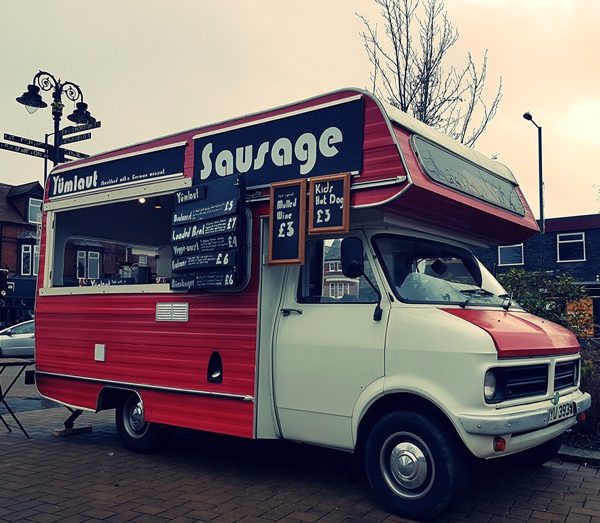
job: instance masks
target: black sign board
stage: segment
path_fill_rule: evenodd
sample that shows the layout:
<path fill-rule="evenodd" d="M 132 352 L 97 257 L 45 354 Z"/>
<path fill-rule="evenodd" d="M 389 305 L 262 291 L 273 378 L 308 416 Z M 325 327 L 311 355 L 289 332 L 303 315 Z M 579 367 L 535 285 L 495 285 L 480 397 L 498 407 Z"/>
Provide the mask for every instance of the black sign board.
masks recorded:
<path fill-rule="evenodd" d="M 63 144 L 67 144 L 81 141 L 86 140 L 91 138 L 91 133 L 86 133 L 78 135 L 77 135 L 61 139 L 61 143 Z"/>
<path fill-rule="evenodd" d="M 70 156 L 77 158 L 82 159 L 88 158 L 90 156 L 88 154 L 82 153 L 68 149 L 62 148 L 62 147 L 59 149 L 63 155 Z"/>
<path fill-rule="evenodd" d="M 268 264 L 303 264 L 304 260 L 306 180 L 302 179 L 271 184 L 270 193 L 269 238 L 269 249 Z"/>
<path fill-rule="evenodd" d="M 311 178 L 309 185 L 309 223 L 308 228 L 309 234 L 314 234 L 335 232 L 344 233 L 349 231 L 350 185 L 350 173 L 340 174 Z"/>
<path fill-rule="evenodd" d="M 39 141 L 21 137 L 16 135 L 13 135 L 8 133 L 4 133 L 4 139 L 13 142 L 40 148 L 45 149 L 48 145 L 43 142 Z"/>
<path fill-rule="evenodd" d="M 171 289 L 186 290 L 213 290 L 242 287 L 246 280 L 246 230 L 245 191 L 243 179 L 235 176 L 230 176 L 219 180 L 180 191 L 175 194 L 175 205 L 172 217 L 172 270 Z"/>
<path fill-rule="evenodd" d="M 325 106 L 308 107 L 276 118 L 271 117 L 231 128 L 225 128 L 194 137 L 194 176 L 200 183 L 229 175 L 244 174 L 247 187 L 260 187 L 283 181 L 341 172 L 359 172 L 362 166 L 364 118 L 364 101 L 361 95 L 333 102 Z"/>
<path fill-rule="evenodd" d="M 63 166 L 54 170 L 50 176 L 49 198 L 53 199 L 68 196 L 68 197 L 100 191 L 118 189 L 123 186 L 131 186 L 183 176 L 185 143 L 175 143 L 161 148 L 148 151 L 142 150 L 133 154 L 106 160 L 106 162 L 87 164 L 71 167 Z M 88 156 L 66 149 L 60 148 L 66 155 L 84 158 Z"/>
<path fill-rule="evenodd" d="M 78 126 L 70 126 L 63 128 L 60 132 L 61 136 L 63 136 L 80 132 L 92 129 L 101 127 L 101 121 L 97 121 L 90 124 L 86 124 Z"/>
<path fill-rule="evenodd" d="M 48 155 L 46 151 L 41 151 L 6 143 L 0 141 L 0 149 L 6 150 L 19 153 L 42 158 L 48 158 Z"/>

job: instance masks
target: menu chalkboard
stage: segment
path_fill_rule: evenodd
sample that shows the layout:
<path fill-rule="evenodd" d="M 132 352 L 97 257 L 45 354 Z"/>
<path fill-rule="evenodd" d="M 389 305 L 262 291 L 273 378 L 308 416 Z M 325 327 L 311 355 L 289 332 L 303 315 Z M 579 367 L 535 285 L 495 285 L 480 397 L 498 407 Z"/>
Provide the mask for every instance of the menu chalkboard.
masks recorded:
<path fill-rule="evenodd" d="M 246 228 L 245 189 L 242 177 L 229 176 L 181 191 L 175 194 L 175 204 L 172 220 L 171 244 L 173 256 L 171 264 L 172 274 L 170 285 L 171 289 L 184 290 L 204 290 L 241 287 L 246 281 Z"/>
<path fill-rule="evenodd" d="M 302 179 L 285 182 L 273 183 L 270 190 L 269 252 L 268 264 L 303 264 L 304 260 L 305 225 L 305 215 L 306 181 Z"/>
<path fill-rule="evenodd" d="M 309 188 L 309 221 L 308 230 L 309 234 L 332 233 L 330 232 L 342 233 L 349 232 L 350 186 L 350 173 L 331 175 L 311 178 Z"/>

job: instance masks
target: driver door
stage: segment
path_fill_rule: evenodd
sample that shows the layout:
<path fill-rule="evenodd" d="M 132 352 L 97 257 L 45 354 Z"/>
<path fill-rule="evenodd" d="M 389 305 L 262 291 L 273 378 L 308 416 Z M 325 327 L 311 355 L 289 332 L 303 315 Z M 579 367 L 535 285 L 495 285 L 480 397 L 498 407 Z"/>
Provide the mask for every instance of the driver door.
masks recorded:
<path fill-rule="evenodd" d="M 307 241 L 305 266 L 288 268 L 279 318 L 276 329 L 274 348 L 274 382 L 276 410 L 284 438 L 343 448 L 353 448 L 351 421 L 354 409 L 362 392 L 384 375 L 384 345 L 389 307 L 389 303 L 382 303 L 384 313 L 381 321 L 374 321 L 373 317 L 378 295 L 364 278 L 350 279 L 341 274 L 340 237 Z M 368 259 L 365 259 L 365 270 L 372 282 L 377 282 Z"/>

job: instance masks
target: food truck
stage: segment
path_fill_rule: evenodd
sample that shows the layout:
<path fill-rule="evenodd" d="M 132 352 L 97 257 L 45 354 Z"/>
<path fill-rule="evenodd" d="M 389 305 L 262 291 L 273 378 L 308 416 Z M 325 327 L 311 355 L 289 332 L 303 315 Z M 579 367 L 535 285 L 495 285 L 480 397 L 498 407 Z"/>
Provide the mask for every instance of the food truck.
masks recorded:
<path fill-rule="evenodd" d="M 78 412 L 115 409 L 117 433 L 130 450 L 151 453 L 165 443 L 174 426 L 257 439 L 279 438 L 346 450 L 363 460 L 370 484 L 385 508 L 404 516 L 423 519 L 439 515 L 463 489 L 469 462 L 521 453 L 523 459 L 544 461 L 556 454 L 562 433 L 584 418 L 591 396 L 579 390 L 580 360 L 577 338 L 564 328 L 525 312 L 472 254 L 470 248 L 521 242 L 538 232 L 537 224 L 510 169 L 451 139 L 359 89 L 344 89 L 295 103 L 170 135 L 58 166 L 51 172 L 45 189 L 36 312 L 36 383 L 41 394 Z"/>

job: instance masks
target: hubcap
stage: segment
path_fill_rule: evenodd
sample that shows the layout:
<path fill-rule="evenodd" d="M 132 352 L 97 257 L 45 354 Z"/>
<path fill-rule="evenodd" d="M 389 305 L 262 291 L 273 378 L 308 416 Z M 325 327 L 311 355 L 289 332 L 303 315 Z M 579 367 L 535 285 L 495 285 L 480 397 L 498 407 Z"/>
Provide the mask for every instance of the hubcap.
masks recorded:
<path fill-rule="evenodd" d="M 130 424 L 133 430 L 137 432 L 141 432 L 143 430 L 145 423 L 143 411 L 143 407 L 140 401 L 135 405 L 130 414 Z"/>
<path fill-rule="evenodd" d="M 383 444 L 380 455 L 380 465 L 383 476 L 389 487 L 399 496 L 406 499 L 417 499 L 426 495 L 432 487 L 435 475 L 435 466 L 430 452 L 425 442 L 414 434 L 402 432 L 391 435 Z"/>
<path fill-rule="evenodd" d="M 148 429 L 149 425 L 145 420 L 143 404 L 140 398 L 136 395 L 131 395 L 126 401 L 123 411 L 123 419 L 126 431 L 132 438 L 139 438 L 144 436 Z"/>
<path fill-rule="evenodd" d="M 394 447 L 390 456 L 390 469 L 393 476 L 399 484 L 407 488 L 415 489 L 421 486 L 426 479 L 428 467 L 425 456 L 419 448 L 411 443 L 403 442 Z"/>

